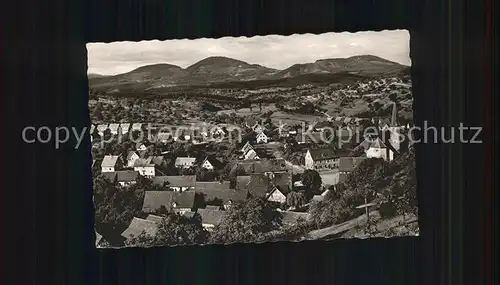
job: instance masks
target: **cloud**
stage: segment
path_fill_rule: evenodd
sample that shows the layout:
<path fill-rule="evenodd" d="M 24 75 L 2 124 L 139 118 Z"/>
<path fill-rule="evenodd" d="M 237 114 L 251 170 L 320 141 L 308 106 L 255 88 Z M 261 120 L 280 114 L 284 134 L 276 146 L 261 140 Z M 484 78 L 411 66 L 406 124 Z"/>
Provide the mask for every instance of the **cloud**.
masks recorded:
<path fill-rule="evenodd" d="M 210 39 L 204 38 L 192 40 L 180 40 L 102 43 L 87 43 L 88 55 L 88 72 L 106 75 L 112 75 L 127 72 L 144 65 L 162 63 L 172 64 L 185 68 L 207 57 L 214 56 L 225 56 L 245 61 L 252 64 L 260 64 L 271 68 L 284 69 L 294 64 L 311 62 L 326 58 L 343 58 L 357 55 L 370 54 L 403 64 L 410 65 L 409 50 L 409 33 L 405 30 L 395 30 L 391 31 L 347 33 L 327 33 L 318 35 L 310 34 L 296 34 L 288 36 L 272 35 L 267 36 L 243 37 L 227 37 L 216 39 Z"/>

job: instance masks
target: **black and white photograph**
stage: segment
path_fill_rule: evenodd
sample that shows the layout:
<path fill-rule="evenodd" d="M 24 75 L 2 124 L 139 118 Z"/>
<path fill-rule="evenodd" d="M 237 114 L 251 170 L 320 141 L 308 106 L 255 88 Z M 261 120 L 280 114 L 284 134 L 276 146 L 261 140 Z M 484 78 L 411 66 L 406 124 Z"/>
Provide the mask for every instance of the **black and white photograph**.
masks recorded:
<path fill-rule="evenodd" d="M 419 235 L 414 141 L 411 134 L 414 127 L 410 48 L 410 33 L 406 30 L 256 36 L 100 43 L 87 43 L 90 127 L 96 248 L 146 247 L 318 240 L 382 237 L 415 236 Z"/>

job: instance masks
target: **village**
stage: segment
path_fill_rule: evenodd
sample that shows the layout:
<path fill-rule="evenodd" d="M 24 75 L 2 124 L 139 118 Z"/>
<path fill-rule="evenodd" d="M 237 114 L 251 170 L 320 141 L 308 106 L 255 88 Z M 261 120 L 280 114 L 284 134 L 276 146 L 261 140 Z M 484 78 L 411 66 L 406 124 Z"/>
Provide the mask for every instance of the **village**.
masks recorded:
<path fill-rule="evenodd" d="M 348 182 L 356 168 L 366 160 L 390 162 L 410 151 L 412 147 L 409 138 L 410 123 L 404 124 L 399 122 L 397 97 L 387 103 L 391 116 L 370 118 L 362 117 L 332 116 L 326 113 L 324 117 L 301 124 L 283 124 L 275 120 L 259 106 L 255 115 L 245 117 L 233 123 L 204 122 L 200 124 L 173 125 L 157 123 L 108 123 L 92 124 L 90 128 L 93 150 L 93 160 L 94 192 L 106 190 L 96 190 L 96 184 L 103 183 L 114 191 L 133 191 L 140 201 L 120 201 L 120 207 L 126 207 L 128 202 L 135 204 L 135 209 L 130 210 L 121 227 L 109 221 L 110 212 L 104 215 L 104 221 L 99 221 L 99 209 L 96 214 L 97 246 L 149 245 L 142 237 L 153 238 L 165 226 L 162 222 L 168 214 L 181 216 L 185 219 L 199 221 L 200 229 L 207 236 L 217 236 L 228 221 L 232 209 L 254 199 L 265 202 L 267 207 L 280 216 L 279 226 L 268 232 L 278 238 L 290 238 L 289 232 L 295 232 L 294 238 L 302 238 L 303 230 L 297 235 L 295 227 L 306 227 L 307 231 L 320 228 L 311 226 L 313 206 L 339 194 L 340 184 Z M 94 198 L 97 207 L 104 207 L 108 201 L 96 192 Z M 202 238 L 193 243 L 208 243 L 216 241 L 208 238 Z M 232 241 L 221 236 L 217 241 L 224 243 Z M 366 204 L 366 209 L 377 207 L 377 203 Z M 363 210 L 354 212 L 363 216 Z M 364 206 L 359 203 L 348 207 Z M 402 93 L 403 98 L 407 98 L 407 93 Z"/>

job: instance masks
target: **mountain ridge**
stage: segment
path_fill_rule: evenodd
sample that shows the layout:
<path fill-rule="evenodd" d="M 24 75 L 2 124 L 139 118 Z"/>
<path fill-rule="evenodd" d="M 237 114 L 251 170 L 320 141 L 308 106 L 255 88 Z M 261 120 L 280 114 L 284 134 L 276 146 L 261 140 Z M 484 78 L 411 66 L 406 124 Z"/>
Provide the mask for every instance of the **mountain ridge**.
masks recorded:
<path fill-rule="evenodd" d="M 404 65 L 371 55 L 360 55 L 346 58 L 331 58 L 319 59 L 313 62 L 295 64 L 282 70 L 271 68 L 257 64 L 253 64 L 237 59 L 221 56 L 214 56 L 205 58 L 185 68 L 166 63 L 161 63 L 142 66 L 128 72 L 111 76 L 105 76 L 93 74 L 88 76 L 90 86 L 94 88 L 115 88 L 120 85 L 146 84 L 150 89 L 181 86 L 221 84 L 237 82 L 282 80 L 287 78 L 287 82 L 296 77 L 310 77 L 319 76 L 323 77 L 335 74 L 356 74 L 364 76 L 375 76 L 395 73 L 407 70 L 408 66 Z"/>

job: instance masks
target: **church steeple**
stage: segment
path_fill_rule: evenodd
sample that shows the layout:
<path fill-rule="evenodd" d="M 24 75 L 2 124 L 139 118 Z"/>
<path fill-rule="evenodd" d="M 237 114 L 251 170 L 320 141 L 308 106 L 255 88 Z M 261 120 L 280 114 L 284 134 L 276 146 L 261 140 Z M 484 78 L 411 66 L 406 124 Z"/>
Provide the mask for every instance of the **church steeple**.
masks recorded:
<path fill-rule="evenodd" d="M 393 102 L 392 116 L 391 119 L 391 127 L 396 127 L 397 125 L 397 107 L 396 102 Z"/>

